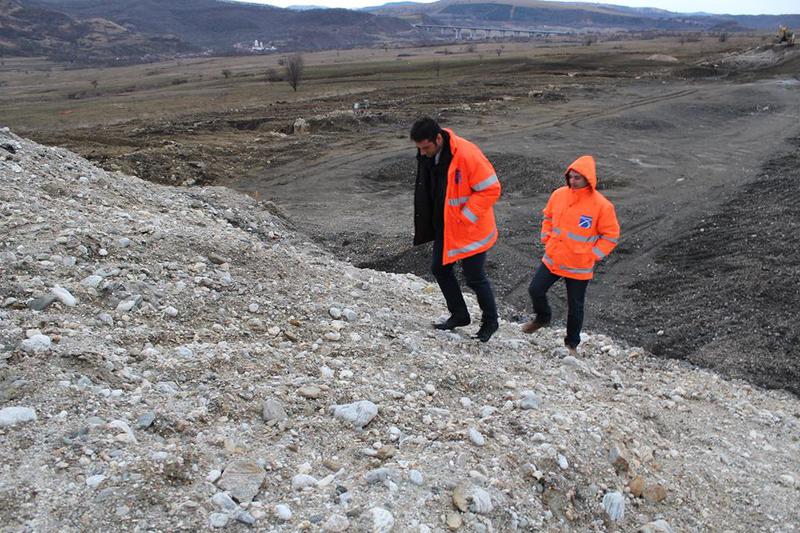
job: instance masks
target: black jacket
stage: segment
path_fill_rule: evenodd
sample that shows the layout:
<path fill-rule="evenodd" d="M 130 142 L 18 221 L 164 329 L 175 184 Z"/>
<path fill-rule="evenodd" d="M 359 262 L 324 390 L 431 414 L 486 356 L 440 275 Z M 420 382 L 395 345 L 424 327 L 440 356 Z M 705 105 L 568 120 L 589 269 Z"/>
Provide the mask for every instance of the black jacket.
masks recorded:
<path fill-rule="evenodd" d="M 447 175 L 452 156 L 450 149 L 449 135 L 443 131 L 443 146 L 437 165 L 434 160 L 417 152 L 417 174 L 415 186 L 414 205 L 414 245 L 420 245 L 438 238 L 442 240 L 444 227 L 444 204 L 446 196 L 447 182 Z"/>

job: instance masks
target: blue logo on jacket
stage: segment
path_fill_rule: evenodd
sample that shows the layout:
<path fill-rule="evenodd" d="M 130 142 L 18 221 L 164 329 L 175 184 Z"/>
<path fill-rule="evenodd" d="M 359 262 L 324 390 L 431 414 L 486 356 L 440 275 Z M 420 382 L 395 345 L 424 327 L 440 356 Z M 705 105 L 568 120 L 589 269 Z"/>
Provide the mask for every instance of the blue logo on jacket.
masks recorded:
<path fill-rule="evenodd" d="M 455 184 L 460 184 L 462 177 L 462 175 L 460 169 L 456 169 L 455 172 Z"/>
<path fill-rule="evenodd" d="M 585 215 L 581 215 L 579 221 L 579 227 L 584 229 L 588 229 L 591 228 L 592 224 L 592 217 L 590 216 Z"/>

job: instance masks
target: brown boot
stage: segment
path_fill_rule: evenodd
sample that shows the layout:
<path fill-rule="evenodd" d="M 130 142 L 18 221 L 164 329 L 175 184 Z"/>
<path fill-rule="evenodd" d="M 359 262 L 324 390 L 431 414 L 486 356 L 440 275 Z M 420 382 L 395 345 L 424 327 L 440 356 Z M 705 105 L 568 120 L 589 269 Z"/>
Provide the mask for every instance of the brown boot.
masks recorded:
<path fill-rule="evenodd" d="M 565 337 L 564 342 L 566 348 L 567 348 L 569 355 L 577 357 L 578 355 L 577 347 L 570 344 L 569 343 Z"/>
<path fill-rule="evenodd" d="M 577 357 L 578 355 L 578 353 L 577 348 L 569 345 L 566 345 L 567 350 L 570 356 Z"/>
<path fill-rule="evenodd" d="M 522 325 L 521 329 L 523 333 L 529 334 L 533 333 L 543 327 L 547 327 L 549 325 L 546 323 L 542 323 L 535 320 L 531 320 Z"/>

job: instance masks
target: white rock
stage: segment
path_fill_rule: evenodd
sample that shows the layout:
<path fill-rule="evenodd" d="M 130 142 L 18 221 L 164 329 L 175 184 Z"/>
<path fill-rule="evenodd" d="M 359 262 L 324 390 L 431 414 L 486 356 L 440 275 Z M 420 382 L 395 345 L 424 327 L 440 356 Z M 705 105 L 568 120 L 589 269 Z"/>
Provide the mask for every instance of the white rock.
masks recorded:
<path fill-rule="evenodd" d="M 221 511 L 231 511 L 236 510 L 239 506 L 227 493 L 223 492 L 218 492 L 212 497 L 212 501 L 217 507 Z"/>
<path fill-rule="evenodd" d="M 471 426 L 468 430 L 468 436 L 471 442 L 478 446 L 485 446 L 485 439 L 481 433 L 476 429 Z"/>
<path fill-rule="evenodd" d="M 333 514 L 323 523 L 322 528 L 323 531 L 337 533 L 345 531 L 350 527 L 350 522 L 345 516 L 338 514 Z"/>
<path fill-rule="evenodd" d="M 171 306 L 169 306 L 164 309 L 164 313 L 168 316 L 172 317 L 176 317 L 178 315 L 178 311 L 175 307 Z"/>
<path fill-rule="evenodd" d="M 305 474 L 296 474 L 292 479 L 291 485 L 293 490 L 302 490 L 308 487 L 316 487 L 318 483 L 318 480 L 312 476 Z"/>
<path fill-rule="evenodd" d="M 780 483 L 783 485 L 790 487 L 794 487 L 797 483 L 797 482 L 793 476 L 789 474 L 785 474 L 780 476 Z"/>
<path fill-rule="evenodd" d="M 620 521 L 624 519 L 625 503 L 624 496 L 618 491 L 606 493 L 603 499 L 603 505 L 606 512 L 610 519 L 614 521 Z"/>
<path fill-rule="evenodd" d="M 277 517 L 281 520 L 285 522 L 291 520 L 293 514 L 289 506 L 284 504 L 279 504 L 275 506 L 274 511 Z"/>
<path fill-rule="evenodd" d="M 470 492 L 471 502 L 469 507 L 470 511 L 479 514 L 488 514 L 492 512 L 493 506 L 490 494 L 480 487 L 473 487 Z"/>
<path fill-rule="evenodd" d="M 651 522 L 640 527 L 637 531 L 637 533 L 674 533 L 674 531 L 667 521 L 660 519 L 655 521 Z"/>
<path fill-rule="evenodd" d="M 108 428 L 113 429 L 117 429 L 124 432 L 116 436 L 117 440 L 124 442 L 128 442 L 135 443 L 136 439 L 129 425 L 125 422 L 121 420 L 117 419 L 108 423 Z"/>
<path fill-rule="evenodd" d="M 421 486 L 423 483 L 423 475 L 417 470 L 413 469 L 408 472 L 409 479 L 414 485 Z"/>
<path fill-rule="evenodd" d="M 86 277 L 82 280 L 80 282 L 81 285 L 88 288 L 96 288 L 104 280 L 101 276 L 94 274 Z"/>
<path fill-rule="evenodd" d="M 120 302 L 117 306 L 115 311 L 122 312 L 127 312 L 131 310 L 136 305 L 137 301 L 136 299 L 125 300 Z"/>
<path fill-rule="evenodd" d="M 85 484 L 91 488 L 95 489 L 106 479 L 106 475 L 101 475 L 97 474 L 99 475 L 94 475 L 86 478 Z"/>
<path fill-rule="evenodd" d="M 339 308 L 335 307 L 331 307 L 329 310 L 329 315 L 333 318 L 339 320 L 342 316 L 342 312 Z"/>
<path fill-rule="evenodd" d="M 162 462 L 166 461 L 169 456 L 168 452 L 164 451 L 157 451 L 152 453 L 151 454 L 151 459 L 156 462 Z"/>
<path fill-rule="evenodd" d="M 183 358 L 191 358 L 195 355 L 194 354 L 193 350 L 187 346 L 180 346 L 175 349 L 176 354 L 179 356 Z"/>
<path fill-rule="evenodd" d="M 213 528 L 223 528 L 227 526 L 230 519 L 229 515 L 225 513 L 212 513 L 209 517 L 209 525 Z"/>
<path fill-rule="evenodd" d="M 0 427 L 6 427 L 26 422 L 35 421 L 37 420 L 37 416 L 35 412 L 32 408 L 17 406 L 11 406 L 0 409 Z"/>
<path fill-rule="evenodd" d="M 73 295 L 67 290 L 59 286 L 55 286 L 51 291 L 54 296 L 62 303 L 66 306 L 70 307 L 74 307 L 77 303 L 77 301 Z"/>
<path fill-rule="evenodd" d="M 388 511 L 382 508 L 376 507 L 369 510 L 373 520 L 372 533 L 388 533 L 393 529 L 395 522 L 393 515 Z"/>
<path fill-rule="evenodd" d="M 559 467 L 563 470 L 566 470 L 569 466 L 569 464 L 565 456 L 559 453 L 557 459 Z"/>
<path fill-rule="evenodd" d="M 360 429 L 367 425 L 378 413 L 378 408 L 373 402 L 366 400 L 362 400 L 349 404 L 337 405 L 331 406 L 331 411 L 334 417 L 351 423 L 356 428 Z"/>
<path fill-rule="evenodd" d="M 522 391 L 522 397 L 520 401 L 520 407 L 525 410 L 532 409 L 536 409 L 540 407 L 541 401 L 537 394 L 533 391 L 529 390 Z"/>
<path fill-rule="evenodd" d="M 37 354 L 43 353 L 49 351 L 51 348 L 51 340 L 49 336 L 41 334 L 36 334 L 22 341 L 20 348 L 23 352 Z"/>
<path fill-rule="evenodd" d="M 486 405 L 488 406 L 483 406 L 480 410 L 480 417 L 482 418 L 486 418 L 490 416 L 496 412 L 497 410 L 495 407 Z"/>
<path fill-rule="evenodd" d="M 222 475 L 222 471 L 217 469 L 210 471 L 206 478 L 206 481 L 213 483 L 217 481 L 221 476 Z"/>

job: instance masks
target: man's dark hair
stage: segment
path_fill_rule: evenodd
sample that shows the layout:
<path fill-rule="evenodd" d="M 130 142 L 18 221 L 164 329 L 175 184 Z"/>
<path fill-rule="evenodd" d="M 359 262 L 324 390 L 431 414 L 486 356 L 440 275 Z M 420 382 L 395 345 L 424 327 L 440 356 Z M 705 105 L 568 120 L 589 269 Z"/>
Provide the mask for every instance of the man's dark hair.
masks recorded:
<path fill-rule="evenodd" d="M 426 140 L 433 142 L 435 141 L 438 134 L 442 133 L 442 130 L 438 123 L 432 118 L 425 116 L 426 117 L 419 118 L 413 125 L 410 132 L 410 138 L 415 142 L 420 142 Z"/>

